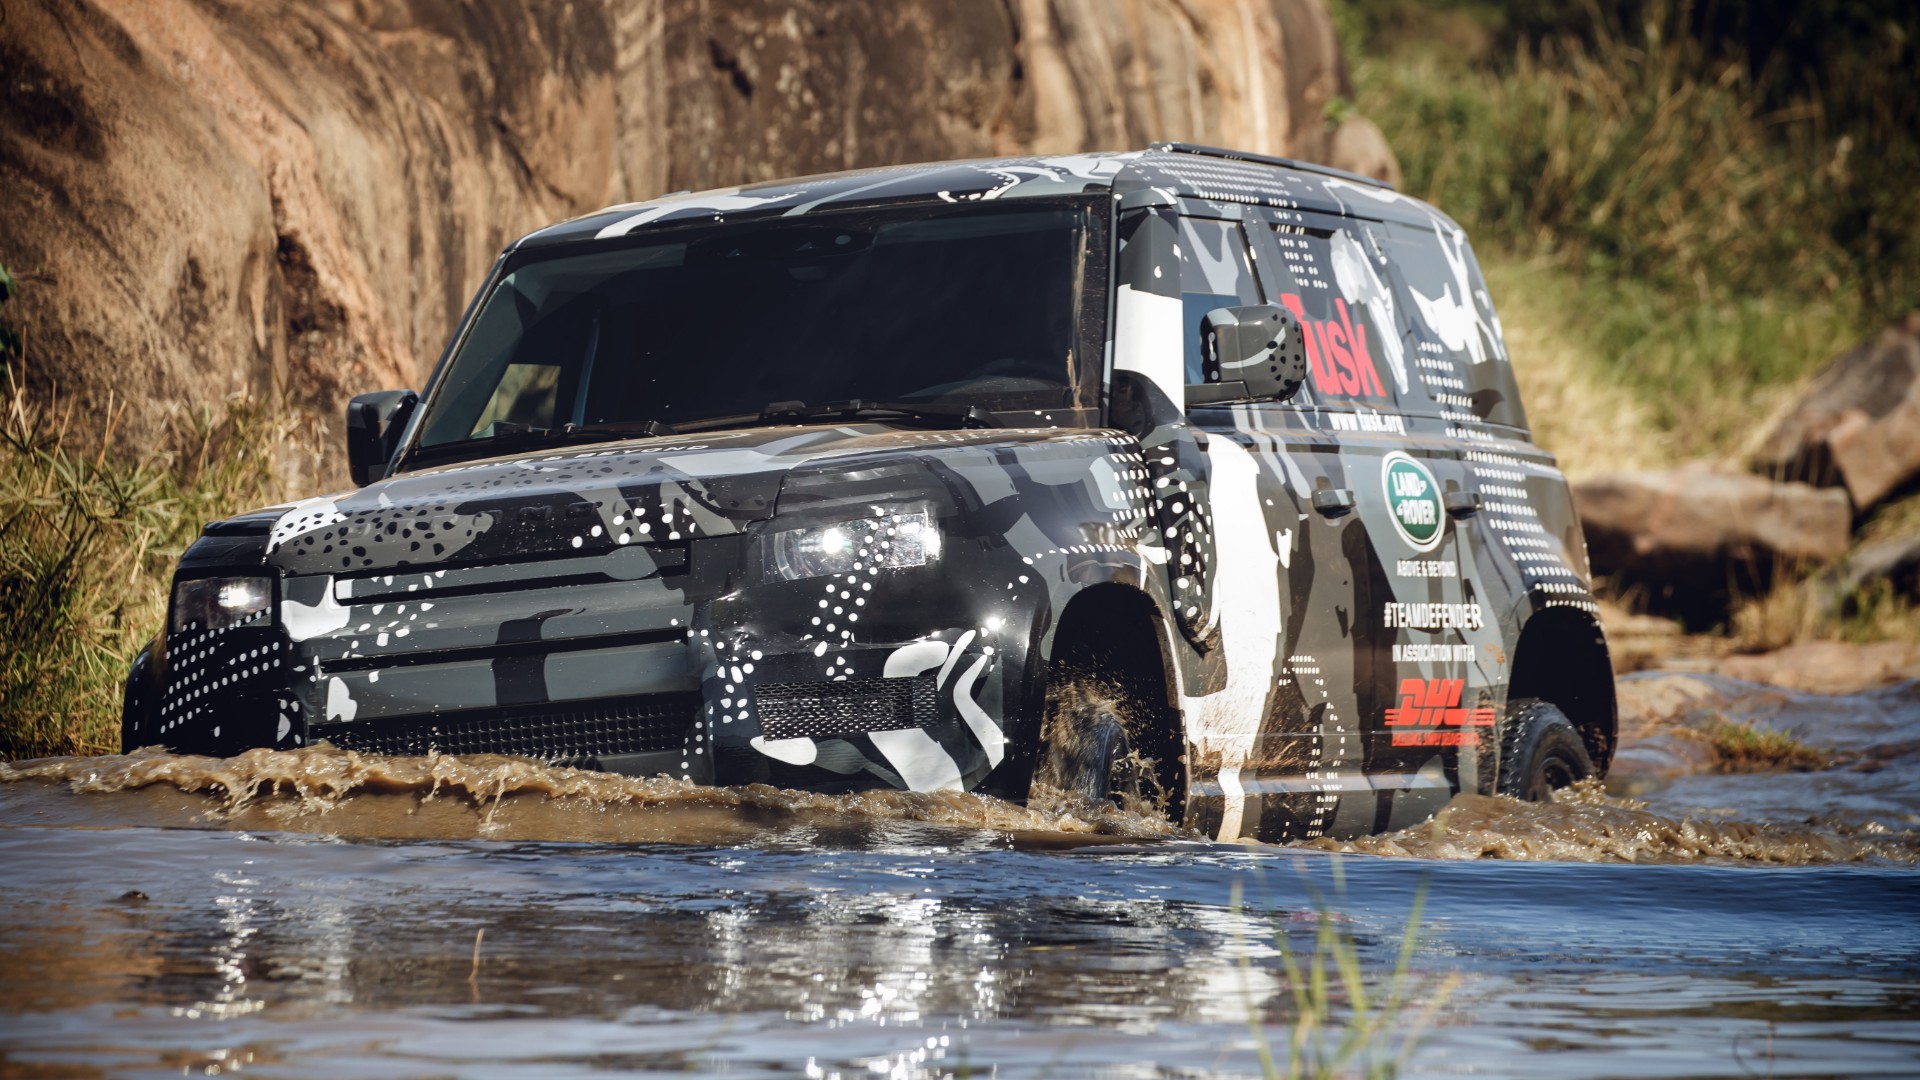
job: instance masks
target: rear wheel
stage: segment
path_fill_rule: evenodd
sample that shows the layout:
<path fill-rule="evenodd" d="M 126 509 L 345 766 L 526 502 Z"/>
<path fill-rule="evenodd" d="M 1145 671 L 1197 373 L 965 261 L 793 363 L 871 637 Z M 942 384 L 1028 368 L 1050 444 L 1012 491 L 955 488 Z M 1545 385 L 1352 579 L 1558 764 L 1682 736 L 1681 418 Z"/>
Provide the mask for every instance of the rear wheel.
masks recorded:
<path fill-rule="evenodd" d="M 1502 740 L 1497 793 L 1526 801 L 1551 802 L 1551 792 L 1595 775 L 1596 771 L 1581 736 L 1557 706 L 1541 700 L 1523 700 L 1510 703 Z"/>

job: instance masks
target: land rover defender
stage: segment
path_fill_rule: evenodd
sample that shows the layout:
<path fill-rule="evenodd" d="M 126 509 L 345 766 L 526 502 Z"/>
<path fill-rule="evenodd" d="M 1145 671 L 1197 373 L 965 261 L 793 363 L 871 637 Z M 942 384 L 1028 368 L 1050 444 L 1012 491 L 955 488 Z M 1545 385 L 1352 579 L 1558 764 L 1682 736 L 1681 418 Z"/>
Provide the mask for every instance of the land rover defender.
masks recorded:
<path fill-rule="evenodd" d="M 1219 838 L 1347 836 L 1412 825 L 1462 790 L 1533 798 L 1606 768 L 1616 736 L 1613 683 L 1579 525 L 1555 460 L 1532 442 L 1498 320 L 1463 230 L 1434 208 L 1373 181 L 1314 165 L 1199 146 L 1160 143 L 1144 151 L 880 168 L 622 205 L 533 232 L 505 249 L 459 325 L 424 390 L 363 394 L 347 410 L 353 490 L 212 522 L 179 562 L 166 626 L 134 664 L 126 689 L 123 745 L 215 754 L 318 743 L 387 754 L 489 753 L 713 784 L 760 782 L 825 791 L 879 788 L 1152 797 L 1173 817 Z"/>

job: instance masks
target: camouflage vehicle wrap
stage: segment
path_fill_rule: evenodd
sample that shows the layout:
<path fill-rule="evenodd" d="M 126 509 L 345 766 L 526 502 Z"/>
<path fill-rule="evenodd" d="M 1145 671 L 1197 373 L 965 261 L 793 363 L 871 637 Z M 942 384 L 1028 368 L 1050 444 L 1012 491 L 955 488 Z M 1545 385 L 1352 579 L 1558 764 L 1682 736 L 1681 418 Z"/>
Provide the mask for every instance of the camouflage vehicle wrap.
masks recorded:
<path fill-rule="evenodd" d="M 855 416 L 622 438 L 421 466 L 419 408 L 404 422 L 391 463 L 363 488 L 212 523 L 179 564 L 174 614 L 128 678 L 124 744 L 216 753 L 321 741 L 386 753 L 506 752 L 625 772 L 824 789 L 985 790 L 1022 798 L 1042 752 L 1048 681 L 1066 654 L 1098 657 L 1152 687 L 1135 741 L 1178 761 L 1187 821 L 1221 838 L 1354 835 L 1418 822 L 1458 791 L 1492 791 L 1509 702 L 1538 698 L 1561 708 L 1603 770 L 1615 736 L 1612 683 L 1578 523 L 1554 459 L 1531 442 L 1498 321 L 1462 230 L 1434 208 L 1367 181 L 1304 165 L 1164 144 L 1145 151 L 882 169 L 618 206 L 523 237 L 501 259 L 553 245 L 579 251 L 685 225 L 739 224 L 884 206 L 988 204 L 1020 199 L 1076 208 L 1090 223 L 1074 330 L 1072 403 L 945 431 Z M 1209 310 L 1275 304 L 1294 320 L 1279 349 L 1305 378 L 1286 400 L 1225 400 L 1211 389 L 1223 374 L 1196 342 Z M 834 573 L 776 572 L 781 536 L 826 527 L 852 538 Z M 194 618 L 195 583 L 255 580 L 270 594 L 225 626 Z M 423 396 L 445 393 L 445 356 Z"/>

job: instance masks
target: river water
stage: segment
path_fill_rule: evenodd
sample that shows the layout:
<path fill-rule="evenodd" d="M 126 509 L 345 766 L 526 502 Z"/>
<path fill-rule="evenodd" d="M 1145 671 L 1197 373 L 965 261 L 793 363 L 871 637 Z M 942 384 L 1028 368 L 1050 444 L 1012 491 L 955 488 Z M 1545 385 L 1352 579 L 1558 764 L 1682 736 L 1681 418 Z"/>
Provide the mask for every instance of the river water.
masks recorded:
<path fill-rule="evenodd" d="M 319 748 L 218 761 L 153 754 L 0 764 L 0 1076 L 552 1076 L 687 1072 L 748 1076 L 1173 1076 L 1258 1074 L 1301 1053 L 1344 1074 L 1696 1077 L 1920 1074 L 1920 685 L 1842 699 L 1788 695 L 1745 684 L 1659 677 L 1622 685 L 1643 723 L 1630 729 L 1611 796 L 1590 789 L 1543 807 L 1462 796 L 1437 824 L 1352 843 L 1276 847 L 1211 844 L 1126 813 L 1031 809 L 969 796 L 810 796 L 764 789 L 718 790 L 549 769 L 505 759 L 376 759 Z M 1689 724 L 1706 714 L 1792 732 L 1828 753 L 1819 769 L 1734 775 L 1701 768 Z"/>

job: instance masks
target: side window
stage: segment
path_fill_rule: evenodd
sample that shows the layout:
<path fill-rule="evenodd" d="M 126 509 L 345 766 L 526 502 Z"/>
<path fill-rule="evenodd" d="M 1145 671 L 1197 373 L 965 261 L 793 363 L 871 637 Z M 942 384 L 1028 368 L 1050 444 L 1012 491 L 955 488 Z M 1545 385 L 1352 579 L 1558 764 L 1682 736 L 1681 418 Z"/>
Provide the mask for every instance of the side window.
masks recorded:
<path fill-rule="evenodd" d="M 1405 330 L 1415 368 L 1432 399 L 1431 409 L 1449 420 L 1461 422 L 1482 421 L 1524 429 L 1526 425 L 1497 319 L 1464 233 L 1438 222 L 1436 229 L 1393 222 L 1386 227 L 1392 266 L 1403 282 Z"/>
<path fill-rule="evenodd" d="M 1372 223 L 1302 212 L 1282 212 L 1285 219 L 1266 223 L 1264 230 L 1274 247 L 1263 250 L 1260 266 L 1270 294 L 1302 323 L 1310 377 L 1296 404 L 1393 410 L 1410 387 L 1408 359 L 1397 314 L 1398 303 L 1379 234 Z"/>
<path fill-rule="evenodd" d="M 1264 302 L 1249 259 L 1246 241 L 1240 223 L 1233 221 L 1182 217 L 1176 249 L 1180 261 L 1185 381 L 1189 385 L 1203 382 L 1199 327 L 1207 313 L 1216 308 L 1254 305 Z"/>

